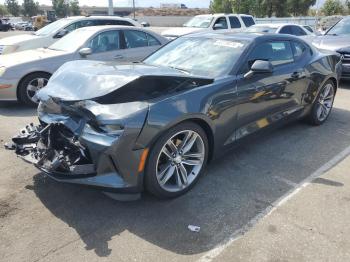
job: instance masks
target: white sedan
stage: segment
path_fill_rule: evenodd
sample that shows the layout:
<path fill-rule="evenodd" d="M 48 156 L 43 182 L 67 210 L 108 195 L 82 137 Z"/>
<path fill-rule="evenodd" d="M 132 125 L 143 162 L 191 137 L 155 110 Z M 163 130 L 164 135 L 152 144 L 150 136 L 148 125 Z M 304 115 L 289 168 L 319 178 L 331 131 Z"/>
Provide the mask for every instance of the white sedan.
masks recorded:
<path fill-rule="evenodd" d="M 314 36 L 316 35 L 312 33 L 302 26 L 297 24 L 287 24 L 277 23 L 275 24 L 257 24 L 250 27 L 245 30 L 246 32 L 263 33 L 271 33 L 284 34 L 288 34 L 297 36 L 302 37 Z"/>
<path fill-rule="evenodd" d="M 0 65 L 0 100 L 18 100 L 28 105 L 34 105 L 37 103 L 36 92 L 47 84 L 50 77 L 60 66 L 69 61 L 86 59 L 104 61 L 129 62 L 140 61 L 163 45 L 169 41 L 167 39 L 151 31 L 135 27 L 117 26 L 94 26 L 78 29 L 64 37 L 49 47 L 32 50 L 23 51 L 1 56 Z"/>

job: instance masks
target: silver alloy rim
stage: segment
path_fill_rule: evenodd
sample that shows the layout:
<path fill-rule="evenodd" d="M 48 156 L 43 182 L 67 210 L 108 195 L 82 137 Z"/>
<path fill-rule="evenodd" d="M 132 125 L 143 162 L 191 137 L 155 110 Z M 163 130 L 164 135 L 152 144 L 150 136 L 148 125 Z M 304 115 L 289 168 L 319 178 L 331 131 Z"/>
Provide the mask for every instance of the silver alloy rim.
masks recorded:
<path fill-rule="evenodd" d="M 27 86 L 27 90 L 26 88 L 28 98 L 33 102 L 36 103 L 38 103 L 38 100 L 35 95 L 36 95 L 37 91 L 38 91 L 47 85 L 48 81 L 48 79 L 44 78 L 35 78 L 31 80 Z"/>
<path fill-rule="evenodd" d="M 332 84 L 327 84 L 321 92 L 318 102 L 317 115 L 318 120 L 322 122 L 323 121 L 327 118 L 330 112 L 333 105 L 334 97 L 334 88 Z"/>
<path fill-rule="evenodd" d="M 205 148 L 204 143 L 201 137 L 197 132 L 190 130 L 185 130 L 176 134 L 169 139 L 163 147 L 158 156 L 156 169 L 156 174 L 158 182 L 161 188 L 169 192 L 177 192 L 182 190 L 191 185 L 201 171 L 204 162 L 205 154 Z"/>

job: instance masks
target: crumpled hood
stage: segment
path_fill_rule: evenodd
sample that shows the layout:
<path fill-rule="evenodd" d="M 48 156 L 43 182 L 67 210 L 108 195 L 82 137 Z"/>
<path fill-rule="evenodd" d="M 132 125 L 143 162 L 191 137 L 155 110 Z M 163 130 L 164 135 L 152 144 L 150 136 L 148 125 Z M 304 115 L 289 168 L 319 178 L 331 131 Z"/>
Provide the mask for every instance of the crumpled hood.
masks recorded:
<path fill-rule="evenodd" d="M 136 101 L 142 100 L 140 92 L 147 96 L 152 92 L 165 93 L 169 89 L 181 84 L 181 82 L 197 80 L 201 84 L 205 82 L 212 82 L 213 80 L 188 75 L 177 70 L 165 67 L 160 67 L 143 64 L 119 64 L 115 62 L 105 62 L 84 60 L 86 61 L 74 61 L 66 63 L 58 70 L 54 74 L 50 79 L 48 85 L 37 93 L 37 97 L 42 101 L 48 100 L 51 97 L 59 98 L 60 100 L 69 101 L 87 100 L 105 96 L 107 99 L 113 96 L 111 93 L 123 87 L 122 93 L 114 96 L 113 104 L 120 100 L 125 101 L 131 99 Z"/>
<path fill-rule="evenodd" d="M 0 66 L 10 67 L 26 63 L 53 57 L 58 56 L 59 56 L 66 53 L 67 52 L 54 50 L 49 49 L 39 48 L 40 49 L 29 50 L 7 54 L 5 55 L 1 55 L 0 60 Z"/>
<path fill-rule="evenodd" d="M 203 28 L 185 27 L 176 27 L 162 32 L 162 35 L 165 36 L 180 36 L 196 32 L 203 31 L 207 30 L 207 28 Z"/>
<path fill-rule="evenodd" d="M 33 34 L 23 34 L 19 35 L 7 37 L 0 39 L 0 45 L 15 45 L 22 42 L 29 41 L 35 41 L 39 39 L 40 37 Z"/>
<path fill-rule="evenodd" d="M 336 51 L 342 48 L 349 47 L 350 45 L 350 36 L 337 36 L 329 35 L 325 35 L 323 36 L 318 36 L 313 39 L 312 44 L 316 46 L 317 48 L 322 49 L 334 51 Z"/>

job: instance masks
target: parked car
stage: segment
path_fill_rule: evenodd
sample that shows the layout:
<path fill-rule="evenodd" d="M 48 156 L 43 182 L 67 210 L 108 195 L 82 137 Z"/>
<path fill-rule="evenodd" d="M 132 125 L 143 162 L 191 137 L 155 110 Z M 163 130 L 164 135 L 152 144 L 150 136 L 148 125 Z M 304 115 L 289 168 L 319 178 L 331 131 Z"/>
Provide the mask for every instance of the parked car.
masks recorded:
<path fill-rule="evenodd" d="M 8 21 L 4 19 L 0 19 L 0 31 L 7 31 L 12 30 L 12 27 L 10 23 L 8 23 Z"/>
<path fill-rule="evenodd" d="M 153 32 L 144 30 L 140 28 L 121 26 L 97 26 L 82 28 L 74 31 L 47 48 L 34 49 L 1 56 L 0 65 L 0 100 L 11 100 L 16 99 L 28 105 L 34 105 L 37 101 L 35 95 L 37 91 L 45 86 L 53 73 L 64 63 L 72 60 L 87 59 L 103 61 L 117 61 L 121 62 L 130 61 L 140 61 L 153 52 L 169 40 Z"/>
<path fill-rule="evenodd" d="M 303 25 L 304 28 L 314 35 L 321 35 L 321 33 L 316 30 L 311 26 L 307 25 Z"/>
<path fill-rule="evenodd" d="M 342 55 L 342 78 L 346 79 L 350 79 L 350 17 L 345 17 L 328 30 L 323 36 L 319 36 L 313 39 L 312 44 L 320 49 L 327 50 L 336 51 Z"/>
<path fill-rule="evenodd" d="M 32 31 L 31 29 L 33 28 L 32 24 L 29 22 L 19 22 L 17 23 L 16 23 L 14 27 L 15 27 L 16 30 L 31 31 Z"/>
<path fill-rule="evenodd" d="M 271 33 L 284 34 L 288 34 L 297 36 L 302 37 L 314 36 L 314 34 L 310 32 L 303 26 L 296 24 L 286 24 L 279 23 L 275 24 L 256 24 L 245 30 L 246 32 L 263 33 Z"/>
<path fill-rule="evenodd" d="M 131 198 L 145 189 L 160 198 L 178 197 L 193 187 L 205 169 L 207 162 L 220 154 L 225 154 L 237 142 L 255 133 L 295 119 L 306 118 L 313 125 L 322 125 L 330 114 L 337 89 L 340 66 L 340 56 L 336 53 L 322 53 L 299 38 L 290 35 L 207 32 L 181 37 L 169 43 L 138 64 L 124 64 L 90 61 L 77 61 L 66 63 L 52 76 L 47 87 L 38 92 L 40 103 L 38 109 L 40 126 L 28 125 L 21 134 L 13 138 L 13 144 L 7 144 L 7 149 L 15 149 L 17 154 L 58 181 L 96 186 L 106 192 L 130 194 L 123 196 Z"/>
<path fill-rule="evenodd" d="M 32 34 L 27 34 L 12 36 L 0 39 L 0 54 L 6 54 L 26 50 L 49 46 L 67 34 L 79 28 L 90 26 L 111 25 L 120 25 L 142 27 L 139 23 L 131 19 L 113 16 L 92 16 L 88 17 L 80 16 L 75 16 L 61 19 L 49 24 L 41 29 Z"/>
<path fill-rule="evenodd" d="M 182 27 L 178 27 L 163 31 L 162 35 L 166 37 L 170 40 L 172 40 L 182 35 L 200 31 L 209 30 L 214 30 L 229 29 L 238 31 L 246 28 L 251 26 L 255 24 L 254 18 L 250 15 L 236 14 L 208 14 L 206 15 L 198 15 L 194 17 L 186 23 Z"/>

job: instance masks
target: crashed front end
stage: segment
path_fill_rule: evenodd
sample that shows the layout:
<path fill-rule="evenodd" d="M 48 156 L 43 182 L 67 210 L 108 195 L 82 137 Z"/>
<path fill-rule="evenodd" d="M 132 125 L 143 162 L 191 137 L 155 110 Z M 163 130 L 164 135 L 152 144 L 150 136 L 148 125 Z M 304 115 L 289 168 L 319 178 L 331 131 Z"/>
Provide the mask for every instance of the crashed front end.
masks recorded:
<path fill-rule="evenodd" d="M 136 141 L 147 115 L 148 109 L 147 103 L 140 102 L 112 105 L 104 105 L 90 100 L 74 102 L 66 102 L 51 98 L 41 102 L 38 108 L 39 119 L 40 125 L 28 124 L 19 134 L 13 138 L 11 143 L 6 144 L 6 149 L 15 150 L 17 155 L 27 162 L 34 164 L 37 168 L 56 180 L 63 182 L 82 184 L 100 188 L 106 192 L 136 195 L 142 191 L 142 170 L 139 169 L 140 161 L 144 148 L 137 146 Z"/>

